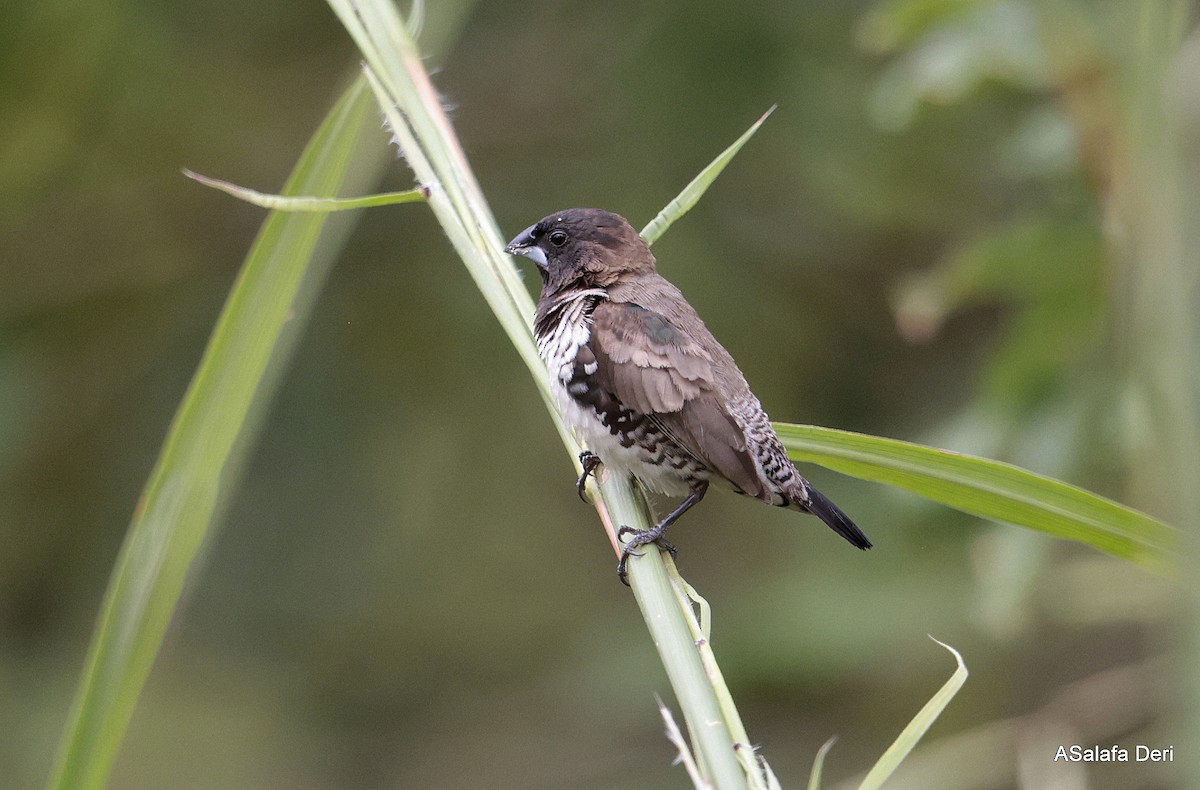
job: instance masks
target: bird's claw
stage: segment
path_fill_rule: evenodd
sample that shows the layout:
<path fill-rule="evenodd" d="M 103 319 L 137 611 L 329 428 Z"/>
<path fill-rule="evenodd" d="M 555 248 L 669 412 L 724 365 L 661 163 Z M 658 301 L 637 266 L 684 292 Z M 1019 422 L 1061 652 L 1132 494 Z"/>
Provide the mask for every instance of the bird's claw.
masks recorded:
<path fill-rule="evenodd" d="M 582 472 L 577 482 L 577 491 L 580 499 L 586 503 L 588 501 L 586 495 L 586 484 L 589 476 L 594 477 L 596 468 L 601 464 L 601 459 L 595 454 L 585 449 L 578 457 L 582 467 Z"/>
<path fill-rule="evenodd" d="M 640 552 L 634 550 L 638 547 L 649 544 L 653 544 L 670 553 L 673 558 L 677 556 L 677 547 L 664 539 L 665 525 L 657 525 L 651 529 L 640 530 L 627 526 L 620 527 L 617 533 L 618 539 L 624 539 L 626 535 L 630 536 L 629 540 L 624 542 L 617 568 L 618 577 L 623 584 L 630 587 L 627 575 L 627 562 L 630 557 L 642 556 Z"/>

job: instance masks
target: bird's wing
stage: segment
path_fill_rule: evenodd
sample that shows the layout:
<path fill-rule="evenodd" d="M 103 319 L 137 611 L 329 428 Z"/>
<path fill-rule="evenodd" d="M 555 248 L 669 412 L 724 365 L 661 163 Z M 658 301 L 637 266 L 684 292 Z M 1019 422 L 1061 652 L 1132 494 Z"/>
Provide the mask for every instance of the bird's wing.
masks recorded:
<path fill-rule="evenodd" d="M 596 385 L 613 394 L 623 407 L 651 416 L 680 447 L 750 496 L 761 496 L 763 486 L 742 430 L 731 414 L 714 384 L 714 361 L 711 354 L 662 315 L 631 302 L 600 301 L 592 315 L 592 332 L 587 345 L 596 359 Z"/>

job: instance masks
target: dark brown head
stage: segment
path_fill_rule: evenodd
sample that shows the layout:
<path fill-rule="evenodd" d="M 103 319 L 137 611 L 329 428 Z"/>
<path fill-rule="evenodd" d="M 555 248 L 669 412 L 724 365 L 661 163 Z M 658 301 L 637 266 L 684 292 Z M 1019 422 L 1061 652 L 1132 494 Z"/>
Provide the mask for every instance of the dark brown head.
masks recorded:
<path fill-rule="evenodd" d="M 508 253 L 527 257 L 534 261 L 542 277 L 546 294 L 554 294 L 577 288 L 609 287 L 623 276 L 655 272 L 655 261 L 647 244 L 623 216 L 599 209 L 577 208 L 551 214 L 525 230 L 511 241 L 504 250 Z"/>

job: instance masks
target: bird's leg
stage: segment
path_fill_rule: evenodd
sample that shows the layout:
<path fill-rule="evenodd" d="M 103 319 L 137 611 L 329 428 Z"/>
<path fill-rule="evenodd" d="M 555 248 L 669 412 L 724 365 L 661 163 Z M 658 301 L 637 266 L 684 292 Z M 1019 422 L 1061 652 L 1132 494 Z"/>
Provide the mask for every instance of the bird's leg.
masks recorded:
<path fill-rule="evenodd" d="M 684 501 L 652 528 L 644 530 L 638 530 L 623 525 L 618 531 L 618 538 L 622 539 L 629 534 L 629 540 L 624 543 L 617 569 L 620 580 L 629 587 L 626 568 L 627 561 L 630 556 L 641 556 L 634 549 L 651 542 L 675 556 L 676 548 L 664 539 L 665 531 L 688 510 L 703 499 L 708 487 L 708 481 L 695 482 L 689 495 Z"/>
<path fill-rule="evenodd" d="M 589 476 L 595 476 L 595 470 L 602 463 L 600 457 L 588 450 L 584 450 L 578 457 L 582 467 L 582 473 L 577 482 L 577 489 L 580 499 L 587 503 L 585 492 L 587 480 Z"/>

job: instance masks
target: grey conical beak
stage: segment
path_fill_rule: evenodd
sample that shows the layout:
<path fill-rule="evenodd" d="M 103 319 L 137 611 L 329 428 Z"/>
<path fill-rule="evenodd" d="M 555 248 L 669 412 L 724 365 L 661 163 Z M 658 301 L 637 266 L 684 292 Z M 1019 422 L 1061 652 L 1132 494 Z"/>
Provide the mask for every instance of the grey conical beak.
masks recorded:
<path fill-rule="evenodd" d="M 544 250 L 539 247 L 533 237 L 533 231 L 537 225 L 531 225 L 510 241 L 505 248 L 505 252 L 514 255 L 520 255 L 531 259 L 540 268 L 546 268 L 548 261 Z"/>

